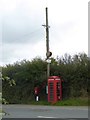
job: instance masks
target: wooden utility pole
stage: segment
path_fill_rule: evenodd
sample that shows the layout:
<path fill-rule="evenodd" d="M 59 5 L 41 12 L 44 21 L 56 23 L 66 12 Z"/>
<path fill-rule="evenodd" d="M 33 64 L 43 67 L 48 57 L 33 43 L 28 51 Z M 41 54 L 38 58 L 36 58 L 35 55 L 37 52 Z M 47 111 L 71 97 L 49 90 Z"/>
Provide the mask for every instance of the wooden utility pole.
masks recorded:
<path fill-rule="evenodd" d="M 46 6 L 46 52 L 47 64 L 47 79 L 50 75 L 50 63 L 48 61 L 49 57 L 48 59 L 47 56 L 49 52 L 49 32 L 48 19 L 48 8 Z"/>
<path fill-rule="evenodd" d="M 46 6 L 46 48 L 47 54 L 49 51 L 49 32 L 48 19 L 48 8 Z M 47 57 L 47 56 L 46 55 L 46 57 Z"/>
<path fill-rule="evenodd" d="M 48 9 L 47 6 L 45 10 L 46 12 L 46 25 L 41 25 L 44 26 L 46 29 L 46 53 L 47 67 L 47 80 L 50 75 L 50 58 L 49 58 L 52 54 L 49 50 L 49 30 L 50 26 L 48 24 Z"/>

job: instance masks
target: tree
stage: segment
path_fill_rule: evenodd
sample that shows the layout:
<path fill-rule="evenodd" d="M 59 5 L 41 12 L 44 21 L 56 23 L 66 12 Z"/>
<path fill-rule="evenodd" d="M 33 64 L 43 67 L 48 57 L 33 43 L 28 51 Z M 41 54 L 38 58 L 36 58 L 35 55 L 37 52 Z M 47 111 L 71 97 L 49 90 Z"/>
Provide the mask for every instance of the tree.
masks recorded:
<path fill-rule="evenodd" d="M 11 88 L 12 91 L 12 88 L 11 87 L 15 86 L 16 84 L 14 80 L 9 78 L 10 77 L 5 76 L 7 77 L 2 77 L 3 92 L 2 93 L 5 91 L 5 94 L 7 90 L 5 89 L 9 88 L 7 89 Z M 2 103 L 7 104 L 8 102 L 7 97 L 6 99 L 4 95 L 2 98 Z"/>
<path fill-rule="evenodd" d="M 6 82 L 3 81 L 3 94 L 11 103 L 25 103 L 26 98 L 28 103 L 28 101 L 30 101 L 34 100 L 34 87 L 39 86 L 41 89 L 42 87 L 41 92 L 40 94 L 41 98 L 46 97 L 45 90 L 45 86 L 47 83 L 46 73 L 47 69 L 47 65 L 46 61 L 41 59 L 42 58 L 36 58 L 31 61 L 24 60 L 20 62 L 17 62 L 12 65 L 10 65 L 10 64 L 5 67 L 2 68 L 2 70 L 3 76 L 7 76 L 11 79 L 9 80 L 13 79 L 15 80 L 16 86 L 11 86 L 13 87 L 7 86 L 10 87 L 5 89 L 5 87 L 4 86 L 7 85 Z M 90 60 L 85 53 L 81 53 L 71 57 L 70 55 L 66 54 L 63 56 L 57 59 L 53 58 L 51 58 L 50 71 L 50 75 L 53 76 L 62 76 L 60 77 L 64 80 L 63 85 L 63 96 L 64 98 L 73 97 L 83 97 L 87 96 L 87 85 L 90 78 L 89 69 L 90 64 Z M 12 91 L 11 89 L 12 87 Z"/>

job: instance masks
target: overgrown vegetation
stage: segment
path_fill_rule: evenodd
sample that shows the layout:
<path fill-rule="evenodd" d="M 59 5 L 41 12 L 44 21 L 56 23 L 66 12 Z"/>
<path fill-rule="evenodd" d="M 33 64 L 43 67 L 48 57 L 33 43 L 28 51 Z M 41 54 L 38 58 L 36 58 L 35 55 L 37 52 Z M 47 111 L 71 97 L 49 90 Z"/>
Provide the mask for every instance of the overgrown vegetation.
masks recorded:
<path fill-rule="evenodd" d="M 31 102 L 35 99 L 34 96 L 34 87 L 37 86 L 41 86 L 40 100 L 42 101 L 47 99 L 46 91 L 45 90 L 45 86 L 47 82 L 46 75 L 47 64 L 45 60 L 43 60 L 40 58 L 36 58 L 31 61 L 24 60 L 20 62 L 17 62 L 11 65 L 12 64 L 7 65 L 4 67 L 2 67 L 2 74 L 4 79 L 7 75 L 11 80 L 15 80 L 16 85 L 11 87 L 7 83 L 6 81 L 2 81 L 2 93 L 4 98 L 10 103 L 30 103 L 31 100 Z M 66 54 L 62 57 L 60 58 L 58 57 L 57 59 L 51 58 L 51 75 L 54 76 L 62 76 L 60 77 L 64 80 L 63 85 L 63 100 L 71 98 L 76 98 L 80 97 L 83 98 L 88 97 L 88 94 L 89 88 L 87 89 L 89 78 L 90 80 L 90 75 L 89 71 L 90 67 L 90 60 L 85 53 L 81 53 L 77 55 L 74 55 L 72 58 L 70 55 Z"/>
<path fill-rule="evenodd" d="M 26 104 L 40 105 L 47 105 L 51 106 L 49 105 L 53 106 L 51 105 L 56 106 L 88 106 L 88 99 L 86 98 L 68 98 L 70 99 L 65 99 L 61 101 L 55 102 L 57 103 L 52 103 L 45 101 L 39 101 L 37 102 L 33 101 Z"/>

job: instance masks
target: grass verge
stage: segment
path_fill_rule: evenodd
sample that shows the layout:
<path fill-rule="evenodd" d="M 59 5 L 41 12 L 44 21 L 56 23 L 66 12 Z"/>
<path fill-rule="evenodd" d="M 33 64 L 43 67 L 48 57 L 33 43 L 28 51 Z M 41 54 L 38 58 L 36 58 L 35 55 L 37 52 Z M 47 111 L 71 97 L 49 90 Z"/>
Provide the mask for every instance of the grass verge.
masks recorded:
<path fill-rule="evenodd" d="M 78 98 L 75 98 L 71 99 L 60 101 L 56 103 L 55 104 L 55 105 L 60 106 L 88 106 L 88 99 L 84 98 L 85 99 Z"/>
<path fill-rule="evenodd" d="M 62 106 L 88 106 L 88 98 L 72 98 L 70 99 L 59 101 L 53 104 L 46 101 L 37 101 L 39 102 L 33 101 L 27 104 L 38 105 L 49 105 Z"/>

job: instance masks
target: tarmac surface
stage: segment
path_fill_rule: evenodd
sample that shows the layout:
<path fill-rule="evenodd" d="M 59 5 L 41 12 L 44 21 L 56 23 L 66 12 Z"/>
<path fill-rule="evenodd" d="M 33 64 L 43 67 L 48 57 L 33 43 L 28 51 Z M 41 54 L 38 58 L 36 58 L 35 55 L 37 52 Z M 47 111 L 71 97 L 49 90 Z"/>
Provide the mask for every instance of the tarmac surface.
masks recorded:
<path fill-rule="evenodd" d="M 77 106 L 79 107 L 75 106 L 70 106 L 66 107 L 62 106 L 64 107 L 58 106 L 49 106 L 33 105 L 2 105 L 2 108 L 4 112 L 5 110 L 5 115 L 4 113 L 3 118 L 62 118 L 64 119 L 69 118 L 67 119 L 71 118 L 69 119 L 72 120 L 72 118 L 86 118 L 87 120 L 88 116 L 88 107 L 84 106 L 86 107 Z"/>

